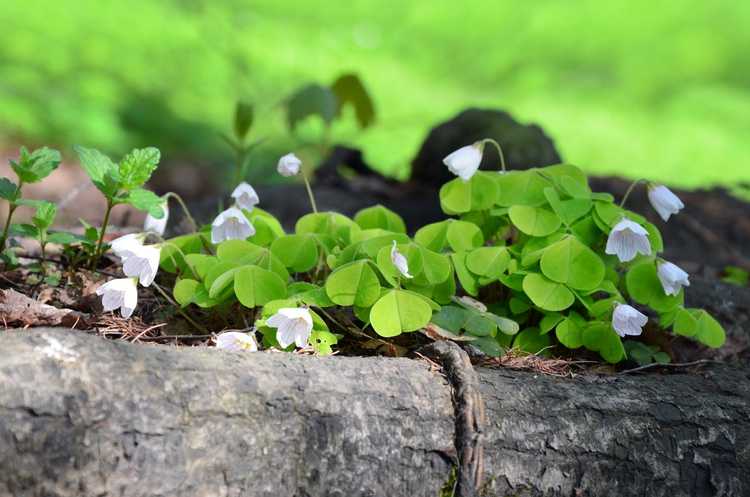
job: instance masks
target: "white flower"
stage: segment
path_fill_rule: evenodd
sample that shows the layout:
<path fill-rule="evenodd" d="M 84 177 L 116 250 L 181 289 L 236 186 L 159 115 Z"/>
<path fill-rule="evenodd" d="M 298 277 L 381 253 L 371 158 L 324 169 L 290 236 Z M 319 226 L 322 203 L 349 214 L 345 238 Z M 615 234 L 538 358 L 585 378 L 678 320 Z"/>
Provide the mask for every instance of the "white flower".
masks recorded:
<path fill-rule="evenodd" d="M 164 214 L 162 218 L 158 219 L 148 214 L 145 219 L 143 229 L 144 232 L 153 232 L 160 236 L 164 234 L 169 217 L 168 200 L 165 197 L 161 206 Z"/>
<path fill-rule="evenodd" d="M 110 242 L 111 250 L 119 257 L 123 259 L 127 257 L 140 247 L 143 246 L 143 242 L 145 238 L 145 234 L 141 233 L 135 233 L 122 236 Z"/>
<path fill-rule="evenodd" d="M 477 310 L 482 313 L 487 312 L 487 308 L 485 304 L 471 297 L 467 296 L 458 297 L 458 301 L 469 307 L 471 307 Z"/>
<path fill-rule="evenodd" d="M 651 255 L 651 249 L 648 237 L 648 232 L 640 225 L 624 217 L 618 224 L 613 227 L 609 235 L 606 246 L 605 253 L 617 256 L 621 262 L 626 262 L 634 259 L 639 252 L 645 255 Z"/>
<path fill-rule="evenodd" d="M 241 182 L 234 190 L 231 195 L 238 207 L 251 211 L 255 205 L 259 204 L 259 198 L 256 192 L 252 186 L 245 182 Z"/>
<path fill-rule="evenodd" d="M 297 175 L 299 173 L 302 162 L 294 153 L 290 153 L 281 157 L 279 161 L 277 166 L 277 170 L 282 176 L 289 177 Z"/>
<path fill-rule="evenodd" d="M 225 332 L 218 335 L 215 340 L 217 348 L 233 352 L 244 351 L 257 352 L 258 348 L 257 344 L 253 336 L 245 333 L 237 332 Z"/>
<path fill-rule="evenodd" d="M 290 344 L 295 343 L 297 347 L 301 348 L 307 346 L 313 325 L 312 316 L 307 308 L 280 308 L 278 312 L 266 320 L 266 324 L 271 327 L 277 328 L 276 338 L 279 344 L 283 348 L 287 348 Z"/>
<path fill-rule="evenodd" d="M 394 239 L 390 254 L 392 263 L 404 277 L 410 279 L 414 277 L 409 273 L 408 262 L 405 256 L 398 251 L 397 247 L 397 243 Z"/>
<path fill-rule="evenodd" d="M 483 147 L 479 141 L 471 145 L 465 146 L 453 152 L 444 158 L 443 162 L 451 172 L 465 181 L 467 181 L 475 174 L 479 167 L 482 159 Z"/>
<path fill-rule="evenodd" d="M 660 185 L 648 185 L 648 197 L 652 206 L 666 223 L 672 214 L 677 214 L 684 206 L 683 202 L 670 190 L 666 186 Z"/>
<path fill-rule="evenodd" d="M 212 243 L 217 244 L 226 240 L 243 240 L 255 234 L 255 229 L 241 210 L 235 207 L 230 207 L 218 215 L 212 223 L 211 234 Z"/>
<path fill-rule="evenodd" d="M 121 278 L 108 281 L 96 289 L 96 294 L 102 297 L 103 310 L 106 312 L 120 308 L 121 316 L 128 319 L 132 314 L 137 304 L 137 282 L 135 278 Z"/>
<path fill-rule="evenodd" d="M 612 319 L 612 327 L 621 338 L 629 335 L 633 336 L 637 336 L 642 333 L 642 329 L 646 324 L 649 318 L 630 305 L 622 304 L 617 304 L 613 312 Z"/>
<path fill-rule="evenodd" d="M 148 287 L 153 282 L 159 268 L 161 252 L 161 245 L 156 244 L 154 245 L 142 245 L 133 248 L 133 250 L 123 257 L 123 271 L 126 276 L 133 278 L 137 278 L 141 285 Z"/>
<path fill-rule="evenodd" d="M 688 286 L 690 285 L 688 273 L 676 265 L 670 262 L 664 261 L 657 264 L 657 274 L 666 295 L 677 295 L 683 286 Z"/>

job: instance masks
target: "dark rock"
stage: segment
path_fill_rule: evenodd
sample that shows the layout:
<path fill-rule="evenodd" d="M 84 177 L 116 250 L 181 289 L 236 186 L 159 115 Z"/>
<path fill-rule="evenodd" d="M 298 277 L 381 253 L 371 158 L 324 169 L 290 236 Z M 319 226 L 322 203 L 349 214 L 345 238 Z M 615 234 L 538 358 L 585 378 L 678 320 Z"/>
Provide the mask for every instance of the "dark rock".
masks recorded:
<path fill-rule="evenodd" d="M 561 158 L 552 141 L 538 125 L 532 124 L 524 125 L 515 120 L 509 113 L 500 110 L 471 108 L 463 111 L 451 119 L 438 125 L 429 132 L 412 164 L 411 180 L 427 185 L 432 185 L 437 188 L 454 177 L 442 162 L 443 158 L 457 149 L 485 138 L 491 138 L 497 141 L 502 147 L 507 166 L 511 169 L 523 169 L 560 163 Z M 499 157 L 493 147 L 487 145 L 480 169 L 499 170 Z"/>

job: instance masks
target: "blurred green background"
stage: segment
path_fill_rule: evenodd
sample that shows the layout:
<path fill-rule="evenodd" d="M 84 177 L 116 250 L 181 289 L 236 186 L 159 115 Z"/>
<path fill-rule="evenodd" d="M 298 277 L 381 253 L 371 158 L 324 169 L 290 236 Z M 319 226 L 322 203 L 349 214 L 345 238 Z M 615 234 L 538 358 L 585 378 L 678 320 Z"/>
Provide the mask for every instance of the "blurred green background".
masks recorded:
<path fill-rule="evenodd" d="M 360 133 L 350 117 L 335 126 L 334 140 L 362 147 L 368 161 L 386 173 L 402 177 L 430 127 L 471 105 L 508 109 L 518 120 L 541 124 L 553 138 L 565 159 L 592 172 L 648 177 L 681 186 L 750 181 L 750 3 L 733 0 L 696 1 L 598 0 L 514 2 L 510 1 L 459 2 L 350 0 L 346 2 L 271 0 L 246 1 L 174 0 L 165 1 L 5 0 L 0 3 L 3 34 L 0 46 L 0 146 L 9 149 L 21 143 L 58 145 L 70 157 L 70 144 L 82 143 L 118 154 L 133 146 L 157 145 L 167 157 L 184 158 L 215 166 L 231 161 L 217 133 L 229 132 L 234 103 L 240 97 L 256 103 L 255 136 L 268 136 L 256 164 L 266 167 L 292 144 L 279 103 L 298 86 L 313 80 L 327 85 L 343 72 L 358 72 L 375 100 L 379 122 Z"/>

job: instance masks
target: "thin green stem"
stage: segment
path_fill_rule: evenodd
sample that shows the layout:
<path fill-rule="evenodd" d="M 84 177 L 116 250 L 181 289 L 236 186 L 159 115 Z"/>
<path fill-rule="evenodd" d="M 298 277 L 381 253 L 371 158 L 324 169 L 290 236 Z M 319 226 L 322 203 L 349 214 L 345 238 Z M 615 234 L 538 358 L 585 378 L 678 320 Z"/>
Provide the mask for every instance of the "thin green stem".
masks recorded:
<path fill-rule="evenodd" d="M 174 192 L 169 192 L 164 195 L 165 199 L 174 198 L 180 205 L 192 228 L 193 233 L 198 231 L 198 226 L 196 222 L 190 212 L 181 196 Z"/>
<path fill-rule="evenodd" d="M 193 326 L 203 334 L 207 334 L 209 333 L 206 329 L 191 318 L 166 292 L 162 287 L 157 284 L 158 283 L 153 282 L 152 284 L 167 301 L 176 308 L 179 313 Z"/>
<path fill-rule="evenodd" d="M 94 257 L 92 258 L 91 269 L 95 269 L 98 262 L 101 256 L 102 252 L 104 238 L 112 209 L 114 205 L 113 204 L 112 200 L 108 198 L 107 201 L 107 206 L 100 234 L 94 254 Z"/>
<path fill-rule="evenodd" d="M 173 243 L 164 239 L 164 238 L 159 235 L 152 233 L 152 235 L 156 237 L 160 240 L 163 245 L 167 245 L 174 248 L 183 258 L 187 267 L 189 268 L 193 275 L 196 280 L 200 279 L 197 272 L 190 262 L 187 260 L 186 255 L 181 249 L 180 247 Z M 177 263 L 173 256 L 170 254 L 172 261 L 175 265 L 177 269 Z"/>
<path fill-rule="evenodd" d="M 307 192 L 311 205 L 312 209 L 314 213 L 318 213 L 316 202 L 308 179 L 306 175 L 303 172 L 302 176 L 306 187 Z"/>
<path fill-rule="evenodd" d="M 14 201 L 9 203 L 9 209 L 8 214 L 1 238 L 0 239 L 0 252 L 4 251 L 7 240 L 12 217 L 18 206 Z M 23 185 L 23 181 L 19 180 L 19 183 L 16 190 L 16 198 L 20 197 L 21 189 Z"/>
<path fill-rule="evenodd" d="M 482 145 L 489 143 L 495 146 L 498 152 L 500 158 L 501 170 L 504 174 L 506 171 L 506 165 L 503 151 L 501 147 L 498 142 L 490 138 L 486 138 L 481 141 Z"/>
<path fill-rule="evenodd" d="M 40 264 L 42 276 L 46 276 L 46 241 L 43 236 L 40 240 L 40 245 L 41 249 L 40 253 L 41 257 Z"/>
<path fill-rule="evenodd" d="M 639 179 L 631 183 L 623 197 L 619 205 L 622 209 L 623 208 L 630 195 L 634 189 L 637 185 L 643 182 L 647 181 L 643 179 Z"/>
<path fill-rule="evenodd" d="M 17 204 L 11 203 L 9 207 L 8 215 L 6 221 L 3 232 L 2 237 L 0 240 L 0 253 L 5 249 L 5 245 L 7 240 L 13 214 L 17 207 Z"/>

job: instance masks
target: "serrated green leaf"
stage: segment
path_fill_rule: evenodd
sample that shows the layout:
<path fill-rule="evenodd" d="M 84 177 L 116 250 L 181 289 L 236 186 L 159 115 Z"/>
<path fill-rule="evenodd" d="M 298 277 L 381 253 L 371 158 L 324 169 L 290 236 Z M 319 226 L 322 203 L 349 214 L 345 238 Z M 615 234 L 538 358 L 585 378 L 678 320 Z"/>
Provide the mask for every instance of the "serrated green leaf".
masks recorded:
<path fill-rule="evenodd" d="M 152 192 L 151 191 L 139 188 L 135 188 L 129 192 L 123 200 L 137 209 L 143 211 L 148 212 L 148 214 L 157 219 L 161 219 L 165 214 L 163 207 L 164 207 L 164 203 L 163 199 Z"/>
<path fill-rule="evenodd" d="M 46 231 L 54 222 L 57 212 L 57 207 L 54 203 L 43 201 L 36 209 L 36 211 L 32 219 L 33 224 L 41 231 Z"/>
<path fill-rule="evenodd" d="M 38 182 L 45 178 L 61 164 L 61 154 L 56 150 L 45 147 L 37 149 L 30 153 L 25 147 L 21 147 L 18 161 L 9 160 L 10 164 L 14 171 L 22 182 L 27 183 L 33 183 Z"/>
<path fill-rule="evenodd" d="M 119 178 L 122 189 L 130 190 L 141 187 L 151 176 L 158 166 L 160 158 L 160 154 L 159 150 L 153 147 L 149 147 L 142 149 L 134 149 L 123 158 L 119 165 Z M 158 218 L 160 216 L 153 216 Z"/>
<path fill-rule="evenodd" d="M 10 202 L 14 202 L 19 194 L 17 185 L 7 178 L 3 177 L 4 178 L 0 178 L 0 197 Z"/>
<path fill-rule="evenodd" d="M 73 147 L 77 154 L 81 165 L 97 188 L 103 191 L 106 190 L 109 195 L 114 195 L 110 188 L 105 188 L 104 184 L 105 176 L 115 177 L 119 174 L 117 165 L 112 162 L 111 159 L 96 149 L 91 149 L 76 145 Z"/>

